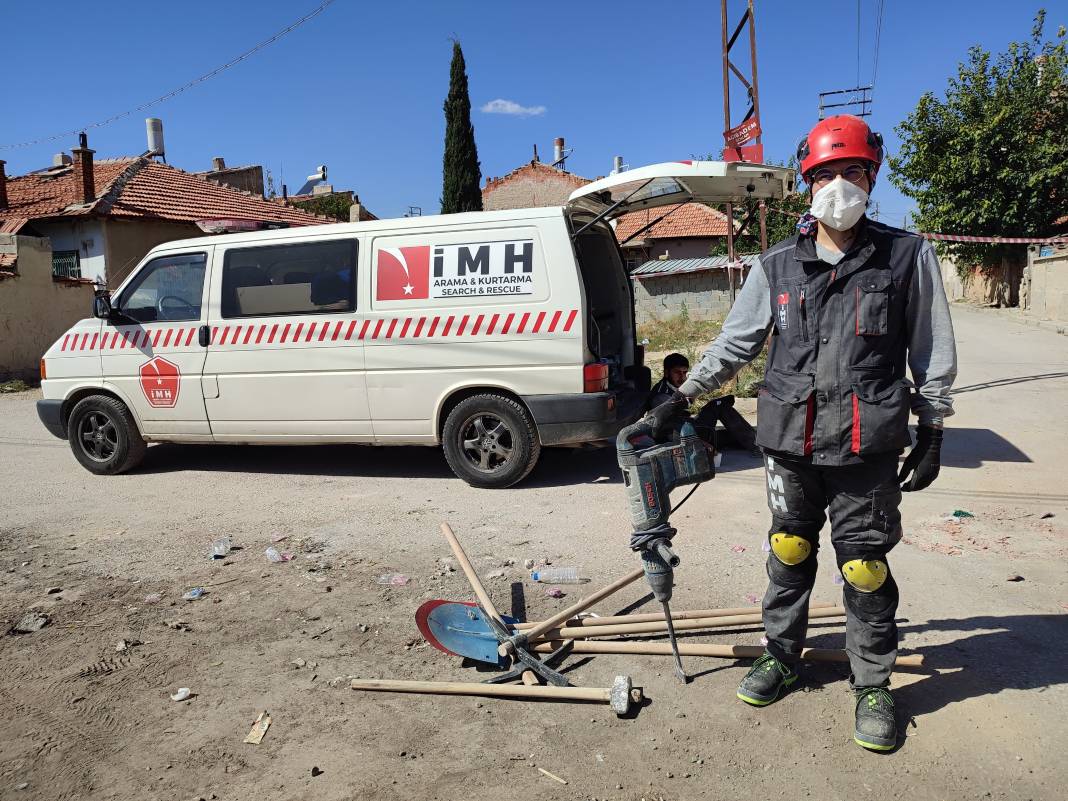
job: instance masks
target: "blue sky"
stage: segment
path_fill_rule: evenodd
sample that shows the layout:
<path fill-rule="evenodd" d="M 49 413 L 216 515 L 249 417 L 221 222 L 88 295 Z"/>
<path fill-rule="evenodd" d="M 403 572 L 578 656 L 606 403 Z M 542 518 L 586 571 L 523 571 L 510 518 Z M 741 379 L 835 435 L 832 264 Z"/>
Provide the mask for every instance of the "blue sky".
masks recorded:
<path fill-rule="evenodd" d="M 354 189 L 378 216 L 400 216 L 411 204 L 433 214 L 440 198 L 444 100 L 452 36 L 461 39 L 467 61 L 475 128 L 483 176 L 502 175 L 529 159 L 534 142 L 545 160 L 557 135 L 575 149 L 567 168 L 588 177 L 606 174 L 617 153 L 633 166 L 719 151 L 723 143 L 719 2 L 585 2 L 535 5 L 515 2 L 370 2 L 338 0 L 318 17 L 236 67 L 156 107 L 87 133 L 98 158 L 143 152 L 145 116 L 163 118 L 169 163 L 191 171 L 209 169 L 212 156 L 224 156 L 229 165 L 261 163 L 294 192 L 319 163 L 326 163 L 335 189 Z M 314 9 L 318 0 L 235 2 L 101 0 L 97 3 L 51 2 L 5 4 L 5 60 L 15 81 L 0 119 L 0 146 L 80 127 L 137 105 L 223 63 Z M 857 0 L 823 0 L 817 3 L 761 0 L 757 4 L 757 40 L 765 149 L 770 158 L 785 159 L 816 118 L 817 92 L 854 85 L 857 75 Z M 940 93 L 972 43 L 1000 52 L 1009 41 L 1027 38 L 1038 3 L 997 0 L 886 0 L 872 123 L 896 149 L 895 127 L 927 89 Z M 77 144 L 73 137 L 0 152 L 10 176 L 48 165 L 52 154 Z M 861 0 L 861 83 L 872 79 L 876 0 Z M 911 204 L 883 180 L 874 195 L 884 221 L 899 225 Z M 482 113 L 479 107 L 498 98 L 543 112 L 525 115 Z M 1047 1 L 1049 34 L 1068 21 L 1065 3 Z M 732 19 L 742 14 L 743 0 L 732 0 Z"/>

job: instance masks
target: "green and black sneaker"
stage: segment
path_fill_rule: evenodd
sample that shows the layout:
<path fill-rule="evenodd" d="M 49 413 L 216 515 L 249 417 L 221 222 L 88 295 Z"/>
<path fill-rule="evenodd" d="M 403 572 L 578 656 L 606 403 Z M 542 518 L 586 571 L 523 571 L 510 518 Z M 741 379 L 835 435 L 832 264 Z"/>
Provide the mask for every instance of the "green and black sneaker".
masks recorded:
<path fill-rule="evenodd" d="M 765 706 L 776 700 L 784 688 L 788 688 L 796 682 L 798 675 L 796 671 L 770 654 L 766 652 L 756 660 L 756 661 L 739 686 L 737 693 L 738 698 L 752 705 Z"/>
<path fill-rule="evenodd" d="M 856 716 L 854 740 L 857 744 L 867 749 L 878 751 L 888 751 L 893 749 L 897 742 L 897 732 L 894 701 L 890 692 L 884 687 L 856 688 Z"/>

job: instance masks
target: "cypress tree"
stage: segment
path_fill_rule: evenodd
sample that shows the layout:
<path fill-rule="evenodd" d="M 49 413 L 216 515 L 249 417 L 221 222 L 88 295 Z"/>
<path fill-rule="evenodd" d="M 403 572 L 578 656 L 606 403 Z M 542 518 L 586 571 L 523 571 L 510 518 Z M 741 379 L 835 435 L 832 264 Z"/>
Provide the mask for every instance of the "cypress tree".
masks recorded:
<path fill-rule="evenodd" d="M 470 118 L 470 103 L 465 62 L 459 42 L 454 40 L 450 74 L 450 87 L 444 106 L 446 125 L 443 165 L 443 191 L 441 199 L 441 210 L 443 214 L 483 210 L 480 187 L 481 175 L 473 128 Z"/>

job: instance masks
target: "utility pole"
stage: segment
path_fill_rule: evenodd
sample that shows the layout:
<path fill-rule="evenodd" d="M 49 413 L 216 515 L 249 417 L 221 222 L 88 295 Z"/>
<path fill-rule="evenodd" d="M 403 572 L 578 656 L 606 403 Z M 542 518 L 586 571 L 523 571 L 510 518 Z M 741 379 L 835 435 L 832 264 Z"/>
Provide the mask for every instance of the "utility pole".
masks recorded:
<path fill-rule="evenodd" d="M 761 133 L 755 30 L 754 0 L 746 0 L 746 9 L 732 33 L 728 35 L 728 0 L 721 0 L 722 55 L 724 126 L 723 134 L 725 145 L 722 157 L 724 161 L 743 161 L 761 163 L 764 159 Z M 732 121 L 730 94 L 731 77 L 732 73 L 746 91 L 748 108 L 741 120 L 735 125 Z M 747 24 L 749 44 L 749 63 L 748 78 L 731 59 L 731 51 Z M 726 206 L 729 271 L 736 262 L 733 205 L 729 202 Z M 759 207 L 760 241 L 762 250 L 767 250 L 766 217 L 766 205 L 761 201 Z"/>

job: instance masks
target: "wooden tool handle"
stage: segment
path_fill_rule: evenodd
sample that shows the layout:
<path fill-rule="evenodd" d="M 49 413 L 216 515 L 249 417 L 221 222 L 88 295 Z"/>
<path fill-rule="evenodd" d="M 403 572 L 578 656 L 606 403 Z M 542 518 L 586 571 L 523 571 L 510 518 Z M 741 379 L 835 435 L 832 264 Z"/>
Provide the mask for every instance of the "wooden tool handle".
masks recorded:
<path fill-rule="evenodd" d="M 657 621 L 665 620 L 664 612 L 656 612 L 614 616 L 587 617 L 576 617 L 564 622 L 568 626 L 598 626 Z M 741 607 L 737 608 L 716 608 L 700 610 L 672 610 L 672 619 L 676 621 L 708 617 L 720 617 L 750 614 L 761 614 L 761 607 Z M 529 630 L 540 624 L 537 621 L 516 624 L 515 629 L 522 631 Z M 834 603 L 821 602 L 809 604 L 810 610 L 836 607 Z"/>
<path fill-rule="evenodd" d="M 640 578 L 644 575 L 644 569 L 639 567 L 596 592 L 535 626 L 525 632 L 528 639 L 533 639 L 556 627 L 561 623 L 587 609 L 603 599 Z"/>
<path fill-rule="evenodd" d="M 603 702 L 610 702 L 611 689 L 599 688 L 511 685 L 495 685 L 472 682 L 450 682 L 354 679 L 351 683 L 352 690 L 454 695 L 466 695 L 490 697 L 525 698 Z"/>
<path fill-rule="evenodd" d="M 457 560 L 471 585 L 480 604 L 486 613 L 491 616 L 503 626 L 506 626 L 484 587 L 480 579 L 453 531 L 447 522 L 442 522 L 441 527 L 442 532 L 446 538 Z"/>

